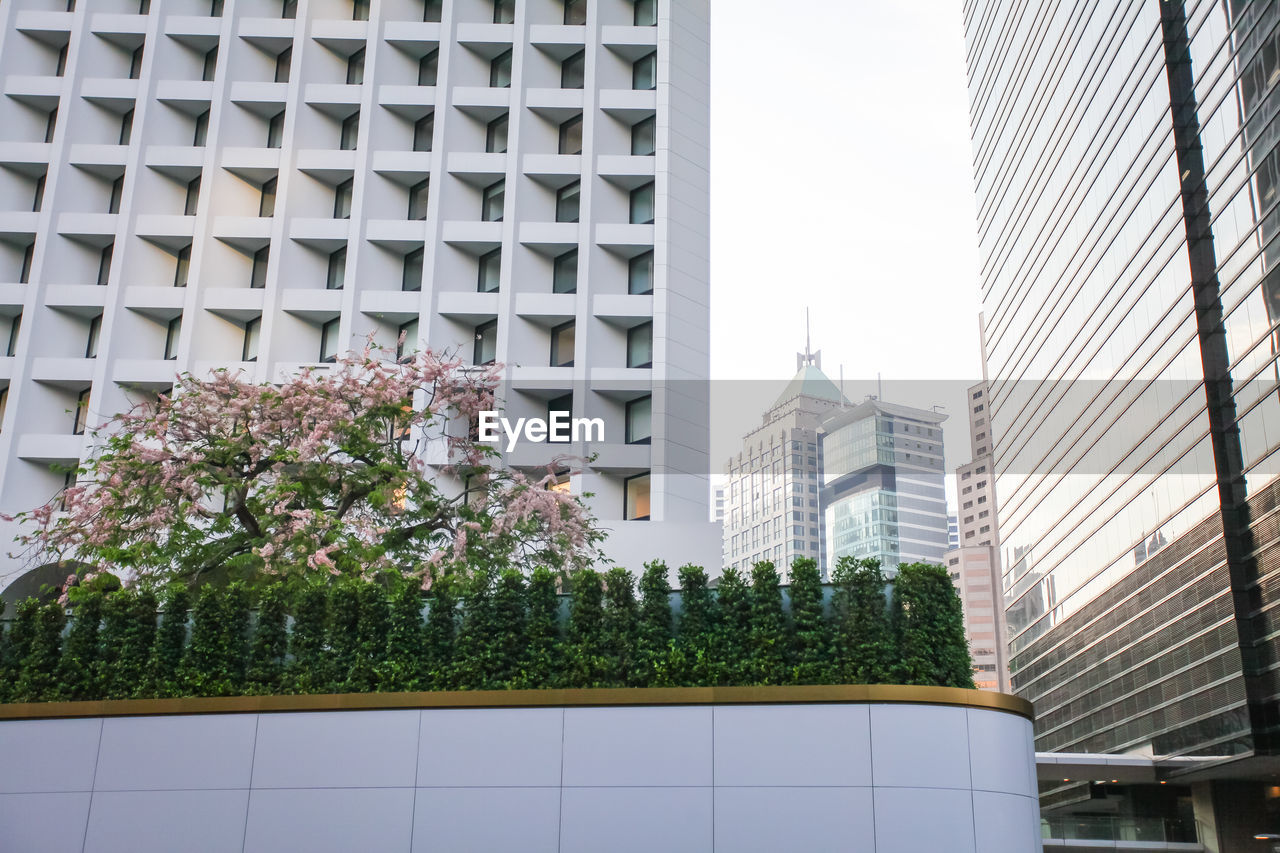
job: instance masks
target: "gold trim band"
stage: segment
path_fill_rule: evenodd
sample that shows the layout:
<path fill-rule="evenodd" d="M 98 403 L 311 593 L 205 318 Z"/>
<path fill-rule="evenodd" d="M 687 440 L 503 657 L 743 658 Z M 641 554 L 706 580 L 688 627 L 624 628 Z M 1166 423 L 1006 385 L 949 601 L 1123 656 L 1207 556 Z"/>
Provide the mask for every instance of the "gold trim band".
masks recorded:
<path fill-rule="evenodd" d="M 1034 721 L 1032 703 L 1014 695 L 959 688 L 894 685 L 813 685 L 791 686 L 565 689 L 248 696 L 0 704 L 0 721 L 93 717 L 405 709 L 710 705 L 850 703 L 904 703 L 980 708 L 1015 714 Z"/>

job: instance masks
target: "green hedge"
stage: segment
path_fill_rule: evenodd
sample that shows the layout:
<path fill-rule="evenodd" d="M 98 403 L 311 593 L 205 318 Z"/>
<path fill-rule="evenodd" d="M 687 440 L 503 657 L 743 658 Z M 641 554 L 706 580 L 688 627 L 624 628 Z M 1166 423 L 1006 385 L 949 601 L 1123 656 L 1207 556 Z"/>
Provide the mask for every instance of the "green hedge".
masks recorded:
<path fill-rule="evenodd" d="M 862 683 L 893 683 L 974 687 L 958 596 L 942 567 L 910 563 L 888 582 L 874 561 L 841 561 L 827 593 L 813 561 L 801 558 L 791 567 L 792 587 L 784 588 L 772 563 L 757 564 L 749 577 L 728 569 L 712 588 L 702 568 L 686 565 L 677 572 L 682 592 L 670 590 L 666 565 L 651 562 L 638 582 L 624 569 L 579 572 L 566 582 L 542 568 L 528 578 L 511 570 L 437 582 L 428 593 L 411 586 L 343 580 L 327 588 L 271 585 L 252 591 L 240 584 L 201 587 L 194 596 L 180 585 L 158 591 L 129 589 L 82 594 L 70 608 L 26 600 L 0 636 L 0 702 L 256 694 L 495 689 Z"/>

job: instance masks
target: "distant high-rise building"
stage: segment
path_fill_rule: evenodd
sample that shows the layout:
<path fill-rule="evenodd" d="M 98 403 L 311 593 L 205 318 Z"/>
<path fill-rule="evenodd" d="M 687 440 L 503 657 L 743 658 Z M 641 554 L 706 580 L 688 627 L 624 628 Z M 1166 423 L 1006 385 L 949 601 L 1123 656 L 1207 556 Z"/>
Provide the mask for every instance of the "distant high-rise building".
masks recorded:
<path fill-rule="evenodd" d="M 958 520 L 956 514 L 948 514 L 947 521 L 947 537 L 948 549 L 958 547 L 959 541 Z"/>

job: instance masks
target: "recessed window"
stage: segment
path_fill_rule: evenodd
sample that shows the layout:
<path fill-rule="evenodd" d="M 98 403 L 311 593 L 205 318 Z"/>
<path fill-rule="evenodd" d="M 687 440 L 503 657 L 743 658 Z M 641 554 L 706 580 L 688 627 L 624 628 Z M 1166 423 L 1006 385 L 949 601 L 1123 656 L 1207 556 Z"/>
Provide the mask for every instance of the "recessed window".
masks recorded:
<path fill-rule="evenodd" d="M 499 292 L 501 275 L 501 248 L 491 251 L 481 256 L 478 262 L 478 276 L 477 291 L 483 293 Z"/>
<path fill-rule="evenodd" d="M 319 362 L 324 363 L 331 363 L 336 362 L 339 348 L 338 342 L 340 327 L 340 318 L 335 318 L 324 323 L 321 327 Z"/>
<path fill-rule="evenodd" d="M 632 190 L 630 197 L 630 224 L 653 224 L 655 220 L 655 186 L 654 181 Z"/>
<path fill-rule="evenodd" d="M 278 149 L 281 147 L 285 124 L 285 110 L 281 110 L 269 120 L 266 147 L 269 149 Z"/>
<path fill-rule="evenodd" d="M 652 90 L 657 88 L 657 54 L 655 50 L 633 63 L 633 90 Z"/>
<path fill-rule="evenodd" d="M 182 321 L 181 314 L 168 322 L 166 330 L 166 338 L 164 352 L 164 360 L 176 360 L 178 355 L 178 348 L 181 330 Z"/>
<path fill-rule="evenodd" d="M 657 26 L 657 12 L 658 0 L 636 0 L 634 14 L 634 26 Z"/>
<path fill-rule="evenodd" d="M 366 49 L 360 48 L 348 57 L 346 77 L 346 83 L 350 85 L 359 85 L 364 83 L 364 76 Z"/>
<path fill-rule="evenodd" d="M 473 363 L 478 365 L 491 364 L 496 361 L 497 335 L 497 319 L 475 326 L 475 342 L 473 356 Z"/>
<path fill-rule="evenodd" d="M 100 252 L 99 268 L 97 278 L 97 283 L 100 287 L 109 284 L 110 271 L 113 254 L 113 243 L 108 243 Z"/>
<path fill-rule="evenodd" d="M 430 51 L 421 57 L 419 61 L 417 84 L 421 86 L 436 86 L 438 80 L 439 48 Z"/>
<path fill-rule="evenodd" d="M 509 121 L 509 114 L 503 114 L 490 122 L 487 127 L 486 136 L 486 153 L 506 153 L 508 149 Z"/>
<path fill-rule="evenodd" d="M 132 54 L 131 59 L 129 73 L 129 79 L 139 79 L 143 63 L 144 47 L 140 45 Z"/>
<path fill-rule="evenodd" d="M 558 152 L 563 155 L 581 155 L 583 148 L 583 116 L 579 114 L 560 125 L 559 132 L 559 145 Z"/>
<path fill-rule="evenodd" d="M 350 219 L 351 214 L 353 191 L 353 178 L 349 178 L 336 186 L 333 215 L 335 219 Z"/>
<path fill-rule="evenodd" d="M 653 293 L 654 273 L 654 253 L 652 250 L 632 258 L 629 263 L 628 293 L 632 295 L 647 295 Z"/>
<path fill-rule="evenodd" d="M 516 2 L 513 0 L 494 0 L 493 9 L 493 23 L 503 24 L 514 23 Z"/>
<path fill-rule="evenodd" d="M 274 77 L 274 81 L 278 83 L 285 83 L 289 81 L 291 69 L 292 53 L 292 45 L 279 52 L 276 58 Z"/>
<path fill-rule="evenodd" d="M 652 399 L 650 395 L 627 402 L 625 410 L 625 442 L 629 444 L 647 444 L 651 442 L 652 428 Z"/>
<path fill-rule="evenodd" d="M 19 273 L 18 282 L 24 284 L 29 283 L 33 263 L 34 253 L 34 242 L 25 247 Z"/>
<path fill-rule="evenodd" d="M 397 361 L 403 361 L 419 348 L 419 320 L 415 319 L 402 324 L 398 329 L 397 352 Z"/>
<path fill-rule="evenodd" d="M 575 339 L 575 324 L 573 320 L 553 328 L 551 332 L 551 340 L 550 367 L 569 367 L 574 365 Z"/>
<path fill-rule="evenodd" d="M 124 176 L 122 175 L 113 181 L 109 197 L 108 208 L 108 213 L 119 213 L 120 206 L 122 198 L 124 182 Z"/>
<path fill-rule="evenodd" d="M 413 151 L 418 152 L 431 152 L 434 130 L 434 112 L 425 115 L 414 124 Z"/>
<path fill-rule="evenodd" d="M 295 19 L 297 11 L 297 0 L 282 0 L 281 17 L 283 19 Z"/>
<path fill-rule="evenodd" d="M 631 154 L 637 156 L 653 156 L 656 151 L 656 119 L 653 115 L 638 122 L 632 126 L 632 137 Z"/>
<path fill-rule="evenodd" d="M 216 45 L 207 52 L 204 57 L 202 69 L 202 81 L 211 81 L 215 80 L 217 62 L 219 53 L 218 46 Z"/>
<path fill-rule="evenodd" d="M 429 179 L 425 179 L 410 187 L 408 195 L 408 220 L 424 220 L 428 217 L 429 195 Z"/>
<path fill-rule="evenodd" d="M 333 290 L 340 290 L 344 287 L 346 267 L 347 247 L 343 246 L 329 255 L 327 267 L 326 289 Z"/>
<path fill-rule="evenodd" d="M 369 20 L 370 6 L 370 0 L 353 0 L 353 11 L 352 20 L 365 21 Z"/>
<path fill-rule="evenodd" d="M 650 473 L 645 473 L 624 479 L 624 520 L 650 520 Z"/>
<path fill-rule="evenodd" d="M 627 353 L 626 367 L 631 368 L 652 368 L 652 354 L 653 346 L 652 337 L 653 329 L 652 322 L 647 322 L 628 330 L 627 337 Z"/>
<path fill-rule="evenodd" d="M 274 217 L 277 196 L 278 178 L 273 177 L 262 183 L 259 210 L 259 217 Z"/>
<path fill-rule="evenodd" d="M 38 212 L 41 210 L 46 182 L 46 174 L 41 174 L 34 183 L 32 203 L 31 211 Z"/>
<path fill-rule="evenodd" d="M 270 247 L 266 246 L 256 251 L 253 256 L 251 273 L 250 286 L 251 289 L 260 289 L 265 288 L 269 261 Z"/>
<path fill-rule="evenodd" d="M 580 181 L 575 181 L 557 191 L 556 198 L 556 222 L 565 223 L 575 223 L 579 221 L 580 213 Z"/>
<path fill-rule="evenodd" d="M 184 205 L 184 215 L 189 216 L 193 216 L 197 213 L 201 188 L 201 176 L 197 176 L 187 184 Z"/>
<path fill-rule="evenodd" d="M 73 435 L 82 435 L 85 433 L 87 426 L 91 392 L 91 388 L 86 388 L 77 395 L 77 400 L 73 418 Z"/>
<path fill-rule="evenodd" d="M 585 85 L 585 76 L 586 54 L 584 49 L 568 57 L 562 62 L 561 75 L 561 89 L 583 89 Z"/>
<path fill-rule="evenodd" d="M 505 180 L 500 180 L 483 189 L 482 198 L 482 221 L 489 222 L 503 222 L 505 199 Z"/>
<path fill-rule="evenodd" d="M 419 248 L 405 255 L 402 273 L 402 290 L 412 292 L 421 291 L 423 279 L 424 261 L 424 248 Z"/>
<path fill-rule="evenodd" d="M 148 15 L 150 12 L 150 8 L 151 4 L 150 0 L 139 0 L 139 9 L 138 14 L 143 15 Z"/>
<path fill-rule="evenodd" d="M 69 51 L 69 43 L 62 46 L 58 54 L 55 66 L 55 77 L 64 77 Z"/>
<path fill-rule="evenodd" d="M 495 88 L 509 88 L 512 83 L 512 69 L 513 53 L 512 49 L 508 49 L 491 60 L 490 87 Z"/>
<path fill-rule="evenodd" d="M 558 417 L 566 419 L 572 418 L 573 404 L 573 393 L 568 393 L 548 400 L 547 409 L 547 419 L 549 423 L 554 423 Z M 548 441 L 555 443 L 564 443 L 572 440 L 571 434 L 560 440 L 549 434 Z"/>
<path fill-rule="evenodd" d="M 340 141 L 340 150 L 354 150 L 357 145 L 359 130 L 360 116 L 358 111 L 345 118 L 341 124 Z"/>
<path fill-rule="evenodd" d="M 49 112 L 46 121 L 46 125 L 44 137 L 44 143 L 50 143 L 53 141 L 57 120 L 57 109 L 55 108 Z"/>
<path fill-rule="evenodd" d="M 102 315 L 98 314 L 90 320 L 87 337 L 85 354 L 85 358 L 92 359 L 97 357 L 102 323 Z"/>
<path fill-rule="evenodd" d="M 423 22 L 441 22 L 442 18 L 443 4 L 443 0 L 425 0 Z"/>
<path fill-rule="evenodd" d="M 134 110 L 130 109 L 122 115 L 120 124 L 119 141 L 119 145 L 126 145 L 130 144 L 132 127 L 134 115 Z"/>
<path fill-rule="evenodd" d="M 578 273 L 578 249 L 573 249 L 555 258 L 553 264 L 553 293 L 575 293 L 576 289 Z"/>
<path fill-rule="evenodd" d="M 206 145 L 208 128 L 210 116 L 210 110 L 206 110 L 195 118 L 193 138 L 193 147 L 202 147 Z"/>
<path fill-rule="evenodd" d="M 255 317 L 246 322 L 241 360 L 247 362 L 256 362 L 258 358 L 261 329 L 261 317 Z"/>
<path fill-rule="evenodd" d="M 187 287 L 190 269 L 191 250 L 191 246 L 188 245 L 179 250 L 176 256 L 175 271 L 173 285 L 176 287 Z"/>
<path fill-rule="evenodd" d="M 564 0 L 564 14 L 563 23 L 566 25 L 582 25 L 586 24 L 587 4 L 586 0 Z"/>
<path fill-rule="evenodd" d="M 13 317 L 10 321 L 5 352 L 5 357 L 15 357 L 17 352 L 22 317 L 21 312 Z"/>

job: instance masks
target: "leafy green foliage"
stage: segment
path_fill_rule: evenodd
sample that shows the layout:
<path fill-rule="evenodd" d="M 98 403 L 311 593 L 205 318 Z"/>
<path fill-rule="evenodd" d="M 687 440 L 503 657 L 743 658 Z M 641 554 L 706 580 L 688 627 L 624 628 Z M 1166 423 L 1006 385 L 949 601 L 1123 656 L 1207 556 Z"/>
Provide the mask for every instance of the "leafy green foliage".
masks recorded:
<path fill-rule="evenodd" d="M 22 658 L 15 689 L 15 700 L 22 702 L 50 701 L 58 698 L 59 689 L 57 676 L 59 665 L 65 616 L 61 606 L 55 602 L 42 607 L 36 604 L 32 616 L 32 632 L 30 642 L 25 644 L 26 653 Z"/>
<path fill-rule="evenodd" d="M 493 682 L 495 668 L 493 641 L 496 625 L 493 602 L 494 575 L 492 571 L 477 571 L 467 583 L 465 597 L 463 601 L 461 623 L 457 637 L 453 666 L 456 689 L 471 690 L 489 689 L 495 686 Z"/>
<path fill-rule="evenodd" d="M 488 683 L 491 689 L 511 688 L 519 679 L 526 627 L 527 609 L 527 591 L 522 573 L 515 569 L 507 568 L 500 573 L 493 596 L 492 614 L 494 631 L 491 641 L 491 676 Z"/>
<path fill-rule="evenodd" d="M 234 587 L 229 587 L 225 593 L 210 584 L 202 588 L 197 598 L 193 612 L 191 636 L 181 667 L 181 672 L 186 694 L 202 696 L 226 696 L 238 693 L 243 683 L 245 655 L 238 650 L 244 643 L 243 633 L 247 625 L 247 605 L 243 617 L 236 611 L 240 610 L 238 599 L 243 593 L 242 589 L 232 597 Z M 239 631 L 242 637 L 234 636 Z"/>
<path fill-rule="evenodd" d="M 728 567 L 722 574 L 718 588 L 719 619 L 712 649 L 713 662 L 711 666 L 715 685 L 736 685 L 752 683 L 752 665 L 749 657 L 752 629 L 752 597 L 750 588 L 741 574 L 734 567 Z"/>
<path fill-rule="evenodd" d="M 453 658 L 458 622 L 458 603 L 455 591 L 455 582 L 451 575 L 434 579 L 428 597 L 429 610 L 425 630 L 425 670 L 422 683 L 423 689 L 444 690 L 454 689 L 456 685 L 453 667 Z"/>
<path fill-rule="evenodd" d="M 107 596 L 103 606 L 103 621 L 100 638 L 99 680 L 106 698 L 121 699 L 145 695 L 152 679 L 148 670 L 155 640 L 157 600 L 152 591 L 126 588 Z"/>
<path fill-rule="evenodd" d="M 587 569 L 575 574 L 572 580 L 570 610 L 567 638 L 565 673 L 567 684 L 578 687 L 598 687 L 609 686 L 613 668 L 607 656 L 604 632 L 604 616 L 602 578 L 595 570 Z"/>
<path fill-rule="evenodd" d="M 644 686 L 640 671 L 638 648 L 639 644 L 639 610 L 635 595 L 635 579 L 625 568 L 615 567 L 606 573 L 604 578 L 605 592 L 605 607 L 602 624 L 603 652 L 607 669 L 605 682 L 609 687 Z"/>
<path fill-rule="evenodd" d="M 273 694 L 283 689 L 285 659 L 288 647 L 287 620 L 288 602 L 284 587 L 281 583 L 274 583 L 262 589 L 259 599 L 258 617 L 253 636 L 247 680 L 250 692 L 257 694 Z"/>
<path fill-rule="evenodd" d="M 328 620 L 329 598 L 325 587 L 303 584 L 296 589 L 294 597 L 294 623 L 289 642 L 289 649 L 292 659 L 286 670 L 286 683 L 291 684 L 293 692 L 306 694 L 324 692 L 328 685 L 331 662 L 326 650 L 326 637 Z"/>
<path fill-rule="evenodd" d="M 7 659 L 4 683 L 7 687 L 5 701 L 24 701 L 19 691 L 19 683 L 25 662 L 30 654 L 36 633 L 41 605 L 35 598 L 30 598 L 17 603 L 15 617 L 7 633 Z"/>
<path fill-rule="evenodd" d="M 646 564 L 640 580 L 640 604 L 639 627 L 637 642 L 637 676 L 640 684 L 651 686 L 670 686 L 677 683 L 678 675 L 673 671 L 672 658 L 674 651 L 674 631 L 670 589 L 667 566 L 661 561 L 653 561 Z"/>
<path fill-rule="evenodd" d="M 390 618 L 385 659 L 379 663 L 377 671 L 378 681 L 382 689 L 389 691 L 409 691 L 420 689 L 423 673 L 425 649 L 425 634 L 423 622 L 424 598 L 418 582 L 401 582 L 393 592 L 390 607 Z"/>
<path fill-rule="evenodd" d="M 180 669 L 184 656 L 187 637 L 187 624 L 191 601 L 190 594 L 185 584 L 173 583 L 167 587 L 164 594 L 162 620 L 159 626 L 149 668 L 149 691 L 153 696 L 168 697 L 181 695 L 183 689 L 180 679 Z"/>
<path fill-rule="evenodd" d="M 525 640 L 520 673 L 514 686 L 521 688 L 531 688 L 557 686 L 561 683 L 561 662 L 560 603 L 557 593 L 555 575 L 546 567 L 538 567 L 530 577 L 526 594 L 528 614 L 525 624 Z"/>
<path fill-rule="evenodd" d="M 888 682 L 894 647 L 885 594 L 886 583 L 878 561 L 870 559 L 858 561 L 848 557 L 839 559 L 833 578 L 833 602 L 835 630 L 834 678 L 843 683 L 878 684 Z"/>
<path fill-rule="evenodd" d="M 830 683 L 832 644 L 831 628 L 824 616 L 824 596 L 820 573 L 816 561 L 810 558 L 799 558 L 791 565 L 790 602 L 793 630 L 793 663 L 791 681 L 797 684 L 815 684 Z"/>
<path fill-rule="evenodd" d="M 786 683 L 789 679 L 788 659 L 791 645 L 786 619 L 783 610 L 780 578 L 773 562 L 763 561 L 753 566 L 751 594 L 751 625 L 749 637 L 749 668 L 752 684 L 775 685 Z"/>
<path fill-rule="evenodd" d="M 714 663 L 720 612 L 719 601 L 712 595 L 705 570 L 700 566 L 686 565 L 677 570 L 682 590 L 682 608 L 671 668 L 678 684 L 685 686 L 708 685 L 718 683 L 719 667 Z"/>
<path fill-rule="evenodd" d="M 962 605 L 948 573 L 943 567 L 924 563 L 900 565 L 893 591 L 893 621 L 899 654 L 892 672 L 899 683 L 974 688 L 972 665 L 963 625 Z"/>
<path fill-rule="evenodd" d="M 330 653 L 330 679 L 324 692 L 338 693 L 350 692 L 350 679 L 357 666 L 360 643 L 359 633 L 360 615 L 360 583 L 350 580 L 337 582 L 330 590 L 330 615 L 328 635 L 328 646 Z"/>
<path fill-rule="evenodd" d="M 74 608 L 72 625 L 64 643 L 58 669 L 59 697 L 66 700 L 87 700 L 101 695 L 99 684 L 99 633 L 103 612 L 103 594 L 93 589 L 77 597 Z"/>

